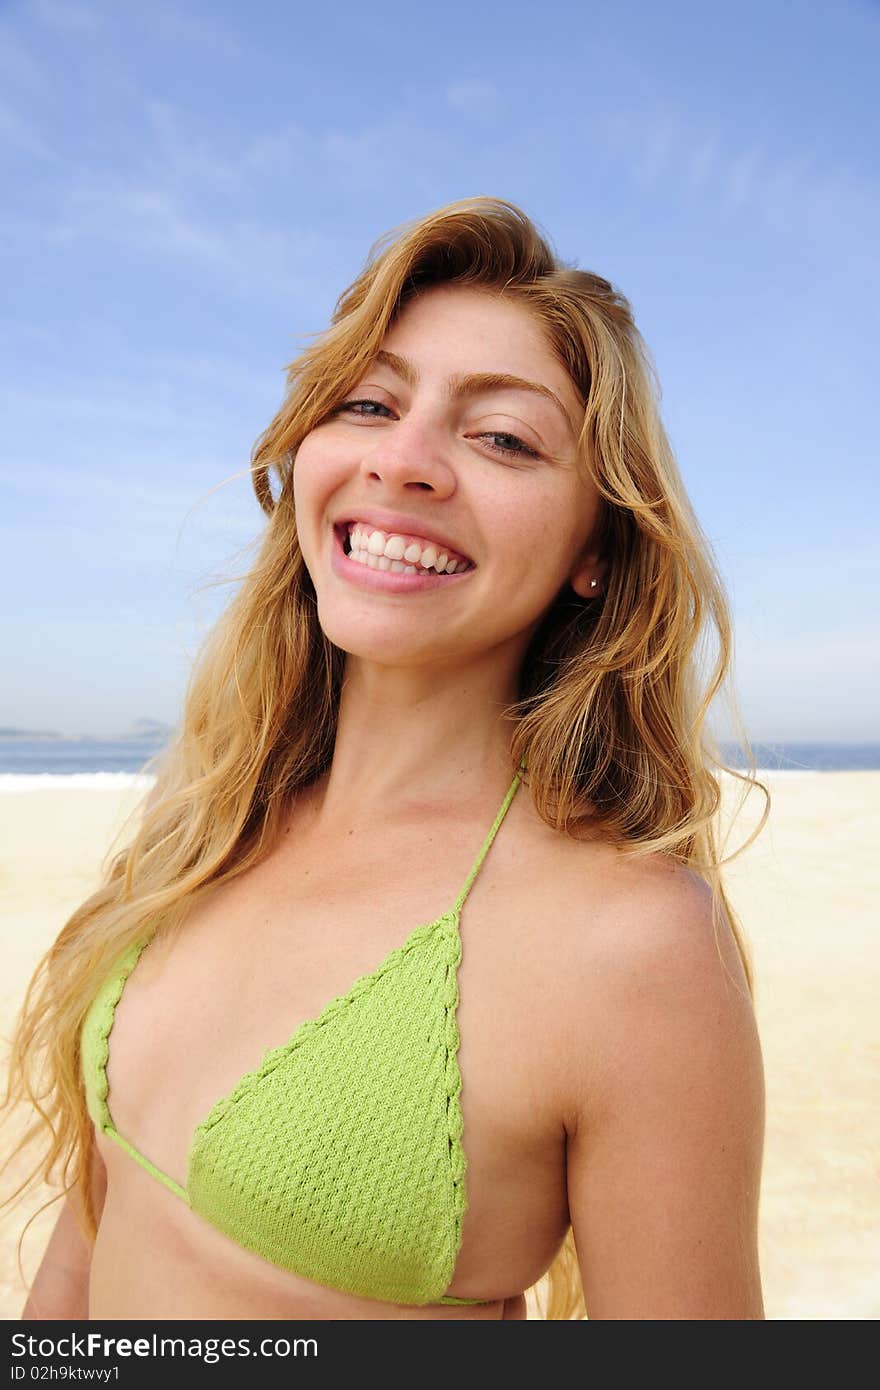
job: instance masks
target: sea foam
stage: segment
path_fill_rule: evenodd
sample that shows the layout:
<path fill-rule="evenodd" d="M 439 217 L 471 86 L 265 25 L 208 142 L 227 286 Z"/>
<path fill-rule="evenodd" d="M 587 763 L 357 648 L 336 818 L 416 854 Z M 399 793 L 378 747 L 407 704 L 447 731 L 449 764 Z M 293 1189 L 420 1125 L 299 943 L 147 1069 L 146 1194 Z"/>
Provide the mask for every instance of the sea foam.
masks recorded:
<path fill-rule="evenodd" d="M 0 794 L 57 789 L 80 789 L 121 791 L 129 788 L 147 790 L 155 784 L 156 778 L 147 774 L 136 774 L 125 772 L 94 772 L 82 773 L 58 774 L 54 773 L 0 774 Z"/>

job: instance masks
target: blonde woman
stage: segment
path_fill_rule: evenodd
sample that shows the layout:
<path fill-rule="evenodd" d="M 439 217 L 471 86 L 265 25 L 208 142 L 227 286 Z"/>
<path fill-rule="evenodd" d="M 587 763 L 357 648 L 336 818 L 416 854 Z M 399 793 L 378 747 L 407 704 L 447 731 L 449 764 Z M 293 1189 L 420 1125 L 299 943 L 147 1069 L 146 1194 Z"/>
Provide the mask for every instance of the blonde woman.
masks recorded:
<path fill-rule="evenodd" d="M 662 429 L 648 357 L 626 301 L 605 279 L 561 262 L 524 212 L 505 200 L 478 196 L 438 209 L 376 245 L 321 336 L 289 368 L 289 394 L 252 455 L 253 486 L 268 519 L 256 561 L 196 660 L 179 725 L 133 842 L 113 857 L 101 887 L 72 915 L 33 977 L 14 1038 L 7 1101 L 38 1105 L 29 1135 L 46 1140 L 38 1176 L 57 1185 L 63 1206 L 23 1311 L 24 1318 L 267 1319 L 524 1318 L 763 1319 L 756 1237 L 765 1100 L 747 949 L 722 885 L 716 819 L 721 764 L 704 720 L 729 667 L 732 636 L 723 589 Z M 720 643 L 714 670 L 701 678 L 696 643 L 708 621 Z"/>

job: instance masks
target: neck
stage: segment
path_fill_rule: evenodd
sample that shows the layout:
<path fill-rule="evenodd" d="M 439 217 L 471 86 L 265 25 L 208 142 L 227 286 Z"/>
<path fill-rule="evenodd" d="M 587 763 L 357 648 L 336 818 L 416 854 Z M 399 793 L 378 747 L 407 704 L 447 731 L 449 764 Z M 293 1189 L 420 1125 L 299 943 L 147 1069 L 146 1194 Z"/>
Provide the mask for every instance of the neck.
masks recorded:
<path fill-rule="evenodd" d="M 496 658 L 440 678 L 435 667 L 419 669 L 387 668 L 349 655 L 343 681 L 333 759 L 317 790 L 314 827 L 329 829 L 342 822 L 375 824 L 391 815 L 425 815 L 444 807 L 480 810 L 509 784 L 511 778 L 510 741 L 514 723 L 503 709 L 517 698 L 513 671 L 500 668 Z"/>

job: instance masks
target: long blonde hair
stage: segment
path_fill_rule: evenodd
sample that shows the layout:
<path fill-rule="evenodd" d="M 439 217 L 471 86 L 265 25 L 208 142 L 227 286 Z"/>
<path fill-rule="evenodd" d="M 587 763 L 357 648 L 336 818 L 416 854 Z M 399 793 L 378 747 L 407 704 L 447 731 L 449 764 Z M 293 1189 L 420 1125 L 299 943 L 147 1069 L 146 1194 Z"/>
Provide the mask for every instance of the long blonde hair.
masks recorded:
<path fill-rule="evenodd" d="M 93 1136 L 80 1073 L 79 1032 L 95 991 L 120 954 L 148 928 L 170 932 L 181 925 L 196 896 L 250 868 L 269 852 L 291 794 L 325 771 L 333 755 L 345 654 L 328 640 L 318 623 L 315 592 L 298 543 L 292 479 L 298 445 L 354 387 L 409 298 L 431 284 L 455 282 L 506 296 L 531 311 L 586 403 L 577 456 L 601 495 L 600 542 L 609 564 L 601 598 L 585 600 L 568 590 L 547 611 L 526 652 L 512 716 L 511 775 L 525 756 L 529 791 L 544 822 L 569 835 L 596 826 L 640 855 L 664 850 L 711 883 L 715 926 L 726 912 L 752 993 L 755 986 L 745 941 L 722 884 L 716 817 L 721 801 L 721 770 L 765 792 L 765 814 L 740 853 L 765 824 L 770 804 L 729 691 L 752 776 L 727 767 L 707 726 L 707 712 L 732 669 L 731 624 L 721 578 L 689 502 L 659 414 L 659 389 L 628 301 L 604 278 L 561 261 L 525 212 L 503 198 L 475 197 L 452 203 L 390 232 L 372 246 L 362 271 L 338 299 L 329 328 L 289 365 L 286 399 L 253 449 L 250 469 L 257 498 L 268 518 L 254 562 L 193 661 L 176 736 L 152 765 L 157 781 L 130 843 L 105 858 L 100 887 L 73 912 L 34 972 L 16 1022 L 4 1107 L 24 1103 L 36 1111 L 12 1153 L 42 1139 L 42 1159 L 4 1204 L 18 1199 L 38 1179 L 78 1194 L 90 1240 L 97 1234 L 91 1191 Z M 586 1315 L 571 1227 L 548 1272 L 530 1292 L 546 1319 Z M 704 628 L 713 628 L 718 648 L 710 671 L 701 670 L 699 645 Z"/>

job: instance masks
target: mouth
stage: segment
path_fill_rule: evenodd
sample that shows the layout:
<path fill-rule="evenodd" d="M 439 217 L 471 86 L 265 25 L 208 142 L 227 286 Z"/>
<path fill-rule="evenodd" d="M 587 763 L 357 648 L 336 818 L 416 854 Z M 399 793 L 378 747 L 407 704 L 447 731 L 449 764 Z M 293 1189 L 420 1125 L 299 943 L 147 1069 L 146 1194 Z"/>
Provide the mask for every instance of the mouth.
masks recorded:
<path fill-rule="evenodd" d="M 421 576 L 445 577 L 467 572 L 476 567 L 470 558 L 437 541 L 422 540 L 417 542 L 412 536 L 404 550 L 402 540 L 398 539 L 395 549 L 390 556 L 375 552 L 368 556 L 370 567 L 376 567 L 383 571 L 414 573 Z M 357 527 L 362 532 L 370 529 L 368 523 L 359 522 L 357 517 L 334 524 L 334 532 L 345 557 L 353 557 L 353 533 Z M 436 569 L 436 560 L 445 558 L 445 568 Z M 380 562 L 387 559 L 390 563 L 375 565 L 374 560 Z M 362 563 L 364 558 L 363 554 L 354 557 Z M 429 556 L 431 563 L 424 563 L 424 559 Z M 360 549 L 365 549 L 362 542 Z"/>
<path fill-rule="evenodd" d="M 475 563 L 462 555 L 459 562 L 466 567 L 449 572 L 385 555 L 375 555 L 362 547 L 353 553 L 350 533 L 357 520 L 353 519 L 333 524 L 332 567 L 338 577 L 356 587 L 379 593 L 400 594 L 425 592 L 440 587 L 453 587 L 476 570 Z M 445 552 L 442 547 L 432 542 L 432 548 L 439 552 L 434 558 L 439 560 Z M 449 552 L 450 560 L 459 558 L 456 552 Z M 423 546 L 422 554 L 427 554 L 427 546 Z"/>

